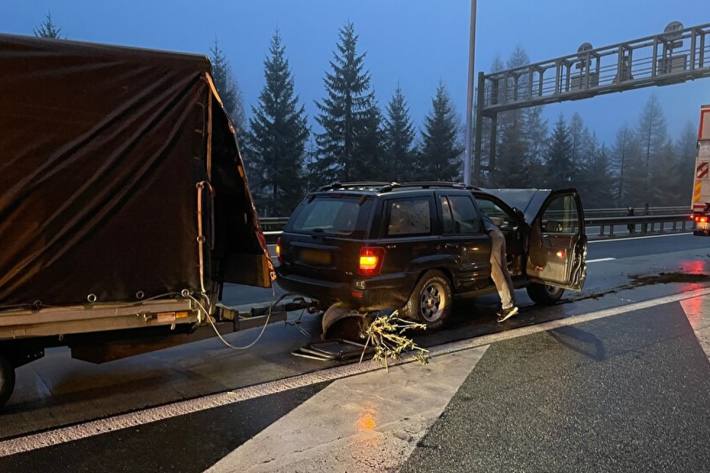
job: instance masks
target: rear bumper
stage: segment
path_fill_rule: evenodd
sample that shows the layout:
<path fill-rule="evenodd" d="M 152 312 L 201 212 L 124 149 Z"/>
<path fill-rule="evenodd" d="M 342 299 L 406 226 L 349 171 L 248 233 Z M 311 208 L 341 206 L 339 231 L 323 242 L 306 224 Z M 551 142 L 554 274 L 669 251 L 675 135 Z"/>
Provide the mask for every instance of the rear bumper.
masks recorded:
<path fill-rule="evenodd" d="M 323 306 L 328 306 L 336 302 L 342 302 L 356 309 L 379 310 L 389 308 L 400 308 L 405 304 L 416 281 L 416 276 L 405 273 L 388 274 L 370 278 L 357 278 L 347 282 L 336 282 L 312 278 L 287 272 L 277 268 L 278 284 L 288 291 L 301 294 L 320 301 Z"/>
<path fill-rule="evenodd" d="M 286 290 L 290 292 L 298 293 L 317 300 L 324 304 L 328 304 L 335 301 L 344 300 L 349 293 L 349 289 L 350 285 L 348 283 L 320 280 L 299 275 L 286 273 L 277 268 L 277 283 Z"/>

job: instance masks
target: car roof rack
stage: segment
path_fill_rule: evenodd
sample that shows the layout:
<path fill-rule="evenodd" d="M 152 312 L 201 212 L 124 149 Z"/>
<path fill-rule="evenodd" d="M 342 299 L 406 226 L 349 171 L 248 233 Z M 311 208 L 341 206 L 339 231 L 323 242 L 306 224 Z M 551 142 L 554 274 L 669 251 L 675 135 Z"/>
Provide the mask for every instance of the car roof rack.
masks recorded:
<path fill-rule="evenodd" d="M 352 182 L 344 183 L 336 182 L 319 188 L 318 191 L 341 190 L 363 190 L 374 191 L 382 193 L 390 192 L 395 190 L 413 188 L 429 189 L 430 188 L 446 188 L 470 190 L 479 190 L 478 187 L 471 186 L 456 182 L 444 181 L 426 181 L 400 182 L 361 181 L 363 182 Z"/>
<path fill-rule="evenodd" d="M 380 189 L 381 192 L 388 192 L 393 190 L 409 188 L 420 188 L 424 189 L 433 188 L 449 188 L 469 190 L 477 190 L 478 188 L 461 183 L 446 181 L 415 181 L 411 182 L 404 182 L 402 183 L 394 182 Z"/>
<path fill-rule="evenodd" d="M 393 184 L 392 182 L 368 181 L 359 181 L 357 182 L 349 182 L 343 183 L 337 182 L 326 185 L 319 188 L 318 187 L 318 191 L 338 190 L 375 190 L 379 191 L 383 187 Z"/>

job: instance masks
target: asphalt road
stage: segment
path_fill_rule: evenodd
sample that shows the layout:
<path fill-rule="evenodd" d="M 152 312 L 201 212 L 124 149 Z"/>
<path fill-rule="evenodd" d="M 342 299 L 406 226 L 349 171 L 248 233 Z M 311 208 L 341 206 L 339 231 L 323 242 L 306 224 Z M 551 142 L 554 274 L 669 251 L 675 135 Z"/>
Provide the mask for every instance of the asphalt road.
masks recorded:
<path fill-rule="evenodd" d="M 611 471 L 676 472 L 707 471 L 710 466 L 710 449 L 705 442 L 710 436 L 710 366 L 679 303 L 672 303 L 626 315 L 555 330 L 492 345 L 448 405 L 446 410 L 420 442 L 401 472 L 475 472 L 482 471 L 531 472 L 588 472 Z"/>
<path fill-rule="evenodd" d="M 587 314 L 707 287 L 710 273 L 710 238 L 677 235 L 590 243 L 588 283 L 581 294 L 568 294 L 562 304 L 545 308 L 535 307 L 522 291 L 517 291 L 522 314 L 504 325 L 495 324 L 496 297 L 490 296 L 458 304 L 450 327 L 416 337 L 421 346 L 438 347 L 461 341 L 503 337 L 489 346 L 452 396 L 441 419 L 419 420 L 416 428 L 404 424 L 393 436 L 398 441 L 395 456 L 406 471 L 470 471 L 627 471 L 642 452 L 647 456 L 643 471 L 704 471 L 697 466 L 708 463 L 707 447 L 694 439 L 708 439 L 707 362 L 678 303 L 567 328 L 507 340 L 506 335 Z M 310 403 L 347 380 L 331 382 L 319 377 L 321 370 L 339 365 L 295 358 L 289 352 L 317 338 L 318 320 L 306 315 L 298 326 L 310 332 L 309 337 L 291 325 L 270 325 L 262 341 L 252 350 L 235 354 L 212 339 L 99 366 L 70 359 L 66 349 L 49 350 L 45 358 L 19 369 L 17 392 L 0 418 L 0 471 L 146 471 L 200 471 L 218 462 L 222 471 L 241 471 L 242 446 L 279 434 L 279 429 L 294 424 L 304 437 L 302 422 L 288 419 L 305 408 L 311 421 L 318 417 Z M 316 380 L 303 388 L 295 384 L 282 392 L 265 391 L 252 400 L 180 415 L 111 433 L 115 425 L 106 432 L 39 450 L 29 437 L 30 452 L 3 457 L 2 439 L 25 439 L 24 435 L 82 423 L 189 399 L 199 403 L 203 396 L 310 374 Z M 228 304 L 247 304 L 271 299 L 271 291 L 230 285 L 224 292 Z M 343 471 L 327 462 L 314 464 L 306 457 L 300 471 Z M 231 343 L 246 344 L 254 338 L 255 329 L 228 336 Z M 691 448 L 674 469 L 670 467 L 672 448 Z M 418 370 L 395 383 L 388 377 L 385 385 L 415 386 Z M 299 471 L 290 466 L 266 462 L 260 471 Z M 304 447 L 300 453 L 271 453 L 280 458 L 299 457 L 314 451 Z M 460 453 L 461 441 L 481 447 Z M 682 432 L 692 432 L 683 445 L 677 445 Z M 250 448 L 251 455 L 269 450 L 261 446 Z M 369 394 L 384 398 L 398 393 Z M 339 432 L 336 438 L 347 439 L 349 434 Z M 424 395 L 415 390 L 407 399 Z M 341 410 L 331 406 L 330 415 Z"/>

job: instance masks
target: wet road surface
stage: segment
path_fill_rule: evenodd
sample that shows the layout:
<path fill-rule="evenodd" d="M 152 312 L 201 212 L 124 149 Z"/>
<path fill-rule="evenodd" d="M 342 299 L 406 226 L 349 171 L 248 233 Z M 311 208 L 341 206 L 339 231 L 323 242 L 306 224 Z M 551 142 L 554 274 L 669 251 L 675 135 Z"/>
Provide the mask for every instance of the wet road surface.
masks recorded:
<path fill-rule="evenodd" d="M 681 469 L 665 469 L 668 451 L 657 443 L 683 429 L 707 440 L 707 404 L 708 360 L 697 341 L 706 336 L 704 311 L 709 303 L 700 301 L 676 302 L 589 323 L 491 343 L 451 398 L 441 419 L 381 434 L 389 458 L 399 458 L 406 471 L 450 471 L 433 467 L 451 461 L 451 471 L 630 471 L 622 453 L 635 447 L 639 452 L 658 451 L 646 464 L 645 471 L 703 471 L 692 467 L 707 459 L 707 447 L 691 444 Z M 22 435 L 321 370 L 331 364 L 294 358 L 288 353 L 309 340 L 292 326 L 271 326 L 255 350 L 237 354 L 225 349 L 214 339 L 102 365 L 94 365 L 70 359 L 67 350 L 51 350 L 45 359 L 18 369 L 18 389 L 7 410 L 0 415 L 0 438 L 8 439 Z M 331 385 L 327 381 L 258 398 L 0 459 L 0 471 L 41 471 L 59 460 L 63 471 L 201 471 L 217 462 L 220 471 L 230 471 L 230 458 L 239 463 L 239 448 Z M 633 276 L 665 273 L 710 274 L 710 239 L 682 235 L 632 241 L 592 243 L 589 252 L 590 266 L 588 283 L 583 294 L 570 294 L 564 303 L 546 309 L 533 306 L 523 291 L 517 291 L 523 309 L 520 316 L 501 327 L 494 322 L 496 298 L 487 297 L 458 304 L 452 325 L 445 330 L 417 337 L 421 345 L 432 346 L 535 326 L 541 323 L 707 287 L 703 278 L 692 282 L 671 278 L 636 284 Z M 224 293 L 229 304 L 267 300 L 269 292 L 233 287 Z M 307 455 L 300 460 L 312 471 L 342 471 L 316 468 L 332 463 Z M 423 368 L 412 365 L 413 370 L 402 377 L 402 384 L 412 387 Z M 234 344 L 247 343 L 256 335 L 253 330 L 228 337 Z M 306 315 L 301 326 L 316 335 L 318 320 Z M 259 471 L 290 471 L 289 463 L 268 465 Z M 579 461 L 584 455 L 603 467 L 585 470 Z M 470 436 L 480 448 L 458 451 Z M 503 441 L 511 429 L 518 433 L 510 437 L 520 446 Z M 649 428 L 655 440 L 639 431 L 641 425 Z M 346 471 L 356 471 L 364 465 L 356 462 Z M 361 462 L 378 455 L 355 455 Z M 600 459 L 596 453 L 603 448 L 608 454 Z M 679 422 L 662 430 L 662 423 Z"/>

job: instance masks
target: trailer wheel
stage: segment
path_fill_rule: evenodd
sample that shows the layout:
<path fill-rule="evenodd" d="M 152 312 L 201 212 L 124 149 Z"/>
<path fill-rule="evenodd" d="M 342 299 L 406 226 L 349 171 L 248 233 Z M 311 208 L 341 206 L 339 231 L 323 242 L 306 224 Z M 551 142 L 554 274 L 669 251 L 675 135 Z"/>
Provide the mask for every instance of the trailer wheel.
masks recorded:
<path fill-rule="evenodd" d="M 15 383 L 15 369 L 13 364 L 4 356 L 0 353 L 0 407 L 1 409 L 8 400 L 13 392 Z"/>

